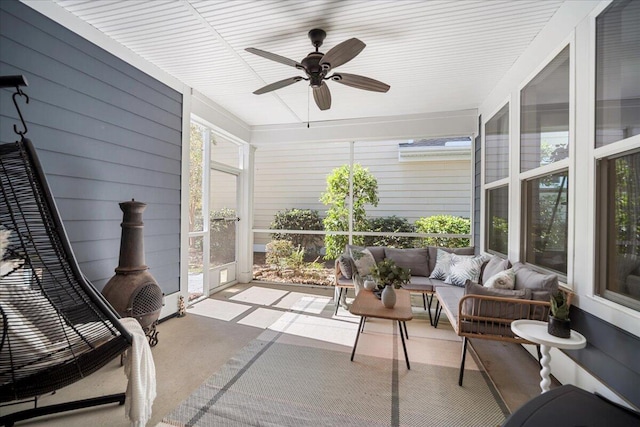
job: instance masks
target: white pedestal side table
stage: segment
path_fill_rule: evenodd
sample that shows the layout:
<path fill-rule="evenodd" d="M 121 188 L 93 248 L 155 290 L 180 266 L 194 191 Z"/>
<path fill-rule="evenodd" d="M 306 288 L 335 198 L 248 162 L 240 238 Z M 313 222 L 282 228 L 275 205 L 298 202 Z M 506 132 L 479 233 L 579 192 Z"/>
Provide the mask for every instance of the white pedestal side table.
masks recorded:
<path fill-rule="evenodd" d="M 556 337 L 548 333 L 547 328 L 547 322 L 532 320 L 516 320 L 511 323 L 511 328 L 514 334 L 534 343 L 540 344 L 542 357 L 540 361 L 541 367 L 540 373 L 542 380 L 540 383 L 542 393 L 549 391 L 551 382 L 550 379 L 550 363 L 551 357 L 549 352 L 551 347 L 562 349 L 580 349 L 586 347 L 586 338 L 578 332 L 571 330 L 569 338 L 562 338 Z"/>

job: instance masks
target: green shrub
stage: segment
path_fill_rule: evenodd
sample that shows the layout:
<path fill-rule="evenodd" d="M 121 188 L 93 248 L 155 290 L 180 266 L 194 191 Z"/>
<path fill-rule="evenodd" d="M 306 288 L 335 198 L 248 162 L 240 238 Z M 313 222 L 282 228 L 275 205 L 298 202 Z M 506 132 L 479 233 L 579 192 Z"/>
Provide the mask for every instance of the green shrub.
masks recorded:
<path fill-rule="evenodd" d="M 281 275 L 283 270 L 287 269 L 292 270 L 296 273 L 301 273 L 310 274 L 315 277 L 324 270 L 324 266 L 316 260 L 312 262 L 305 262 L 305 249 L 300 247 L 295 248 L 290 240 L 274 240 L 266 245 L 266 262 L 277 271 L 278 275 Z"/>
<path fill-rule="evenodd" d="M 368 220 L 368 231 L 377 232 L 392 232 L 396 233 L 401 232 L 415 232 L 415 227 L 405 218 L 398 217 L 394 215 L 394 216 L 378 218 L 373 218 Z M 397 248 L 409 248 L 413 247 L 413 242 L 415 238 L 399 236 L 366 236 L 364 239 L 364 246 L 385 246 Z"/>
<path fill-rule="evenodd" d="M 273 240 L 266 245 L 266 263 L 273 267 L 279 272 L 287 266 L 287 260 L 294 253 L 295 249 L 291 241 L 287 240 Z"/>
<path fill-rule="evenodd" d="M 322 220 L 316 210 L 292 208 L 277 212 L 270 226 L 270 229 L 295 230 L 323 230 L 323 225 Z M 293 247 L 301 247 L 308 251 L 312 251 L 317 252 L 323 243 L 323 235 L 296 234 L 274 233 L 270 237 L 275 240 L 287 240 L 292 242 Z"/>
<path fill-rule="evenodd" d="M 416 231 L 422 233 L 462 234 L 470 234 L 471 226 L 470 219 L 466 218 L 449 215 L 436 215 L 434 216 L 419 218 L 415 223 Z M 429 246 L 452 247 L 468 247 L 471 241 L 467 238 L 431 237 L 424 238 L 424 244 Z"/>

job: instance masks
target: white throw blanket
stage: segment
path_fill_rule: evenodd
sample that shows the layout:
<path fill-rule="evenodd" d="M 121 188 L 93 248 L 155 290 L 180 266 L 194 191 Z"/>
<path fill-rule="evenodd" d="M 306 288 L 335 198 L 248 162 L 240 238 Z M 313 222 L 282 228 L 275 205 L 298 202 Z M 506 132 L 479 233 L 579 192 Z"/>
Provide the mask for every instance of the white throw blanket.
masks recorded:
<path fill-rule="evenodd" d="M 156 396 L 156 378 L 155 367 L 150 348 L 145 333 L 136 319 L 132 318 L 123 318 L 119 320 L 122 324 L 133 337 L 133 342 L 131 348 L 126 351 L 125 355 L 124 368 L 128 381 L 126 392 L 125 408 L 126 416 L 131 422 L 132 427 L 144 427 L 151 417 L 153 402 Z"/>

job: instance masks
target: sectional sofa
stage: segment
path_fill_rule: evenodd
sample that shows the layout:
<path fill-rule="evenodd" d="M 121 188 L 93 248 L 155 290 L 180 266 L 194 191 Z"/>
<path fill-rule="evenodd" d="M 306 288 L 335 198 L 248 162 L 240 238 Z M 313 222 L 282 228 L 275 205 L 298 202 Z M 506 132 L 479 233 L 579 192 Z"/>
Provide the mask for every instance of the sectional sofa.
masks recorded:
<path fill-rule="evenodd" d="M 550 295 L 558 289 L 558 279 L 556 275 L 537 272 L 527 265 L 517 262 L 512 265 L 509 260 L 496 256 L 484 255 L 474 256 L 474 248 L 443 248 L 431 247 L 412 249 L 398 249 L 387 247 L 361 247 L 348 245 L 344 253 L 335 261 L 336 311 L 339 300 L 343 304 L 348 288 L 359 292 L 367 272 L 367 263 L 378 262 L 386 258 L 393 259 L 398 266 L 411 269 L 411 281 L 403 287 L 413 293 L 422 293 L 424 308 L 429 311 L 430 324 L 436 328 L 443 311 L 457 334 L 463 338 L 459 385 L 462 385 L 468 338 L 475 338 L 533 344 L 513 334 L 510 327 L 512 321 L 518 319 L 547 320 L 550 306 Z M 433 317 L 431 311 L 432 299 L 434 295 L 437 299 Z M 369 258 L 369 253 L 374 261 L 362 262 L 363 257 Z"/>

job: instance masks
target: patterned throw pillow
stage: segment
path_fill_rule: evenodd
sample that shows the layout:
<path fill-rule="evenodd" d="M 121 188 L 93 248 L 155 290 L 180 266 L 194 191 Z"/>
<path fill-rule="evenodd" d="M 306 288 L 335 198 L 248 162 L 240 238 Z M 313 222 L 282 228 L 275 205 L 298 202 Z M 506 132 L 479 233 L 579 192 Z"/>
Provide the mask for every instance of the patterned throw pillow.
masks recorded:
<path fill-rule="evenodd" d="M 429 277 L 433 279 L 444 280 L 446 279 L 450 272 L 451 258 L 453 254 L 440 249 L 437 250 L 436 264 L 434 268 Z"/>
<path fill-rule="evenodd" d="M 507 289 L 511 290 L 515 288 L 515 273 L 512 268 L 499 272 L 486 280 L 483 286 L 488 288 L 503 289 Z"/>
<path fill-rule="evenodd" d="M 464 287 L 467 280 L 471 280 L 473 282 L 477 282 L 480 275 L 482 266 L 487 259 L 487 256 L 464 256 L 453 254 L 451 256 L 449 277 L 445 278 L 445 283 L 457 286 Z"/>
<path fill-rule="evenodd" d="M 338 259 L 340 270 L 343 276 L 347 279 L 351 279 L 353 274 L 352 270 L 351 265 L 350 257 L 346 254 L 342 254 Z"/>
<path fill-rule="evenodd" d="M 362 277 L 369 275 L 371 269 L 376 263 L 374 258 L 371 252 L 367 249 L 359 250 L 361 249 L 350 249 L 350 254 L 354 262 L 354 264 L 358 274 Z"/>

